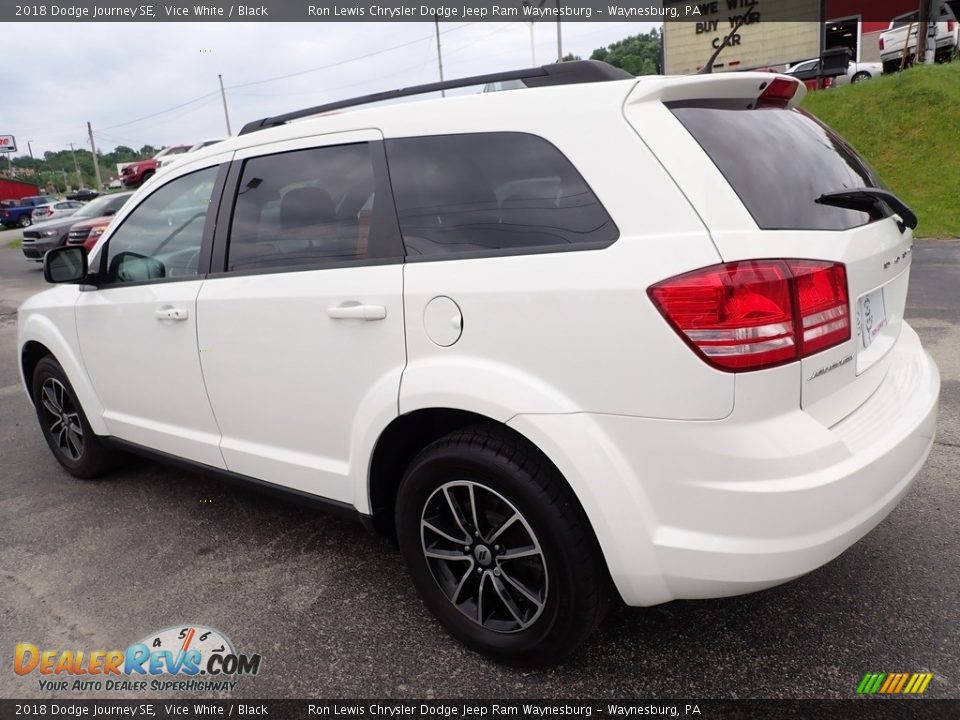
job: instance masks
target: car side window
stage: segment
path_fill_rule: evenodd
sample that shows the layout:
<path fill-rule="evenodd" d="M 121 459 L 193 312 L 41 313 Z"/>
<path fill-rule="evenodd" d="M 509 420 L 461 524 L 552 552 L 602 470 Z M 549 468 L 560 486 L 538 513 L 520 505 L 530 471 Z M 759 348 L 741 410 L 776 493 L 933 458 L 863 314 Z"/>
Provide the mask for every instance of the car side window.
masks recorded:
<path fill-rule="evenodd" d="M 199 271 L 199 259 L 205 221 L 219 167 L 214 166 L 178 178 L 162 186 L 137 206 L 110 238 L 106 251 L 106 284 L 116 284 L 173 278 L 187 278 L 196 276 Z"/>
<path fill-rule="evenodd" d="M 467 254 L 477 256 L 606 247 L 617 239 L 619 232 L 612 219 L 570 161 L 550 142 L 534 135 L 512 132 L 445 135 L 394 139 L 385 142 L 397 210 L 407 256 L 439 259 Z"/>
<path fill-rule="evenodd" d="M 369 143 L 357 143 L 292 151 L 251 158 L 244 162 L 231 223 L 226 271 L 245 271 L 269 268 L 298 268 L 373 258 L 371 236 L 376 198 L 375 172 Z"/>

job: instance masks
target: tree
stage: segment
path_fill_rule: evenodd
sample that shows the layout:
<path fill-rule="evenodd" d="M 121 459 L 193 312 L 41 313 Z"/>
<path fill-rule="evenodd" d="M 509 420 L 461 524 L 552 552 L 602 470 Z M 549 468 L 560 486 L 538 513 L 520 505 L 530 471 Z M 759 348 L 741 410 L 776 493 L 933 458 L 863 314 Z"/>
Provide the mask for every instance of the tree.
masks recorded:
<path fill-rule="evenodd" d="M 592 53 L 591 59 L 604 61 L 616 67 L 621 68 L 636 76 L 643 75 L 657 74 L 660 63 L 662 43 L 662 30 L 655 28 L 648 33 L 631 36 L 609 45 L 605 48 L 599 48 Z"/>
<path fill-rule="evenodd" d="M 568 53 L 562 57 L 561 62 L 566 62 L 583 60 L 581 57 L 572 53 Z"/>
<path fill-rule="evenodd" d="M 78 186 L 81 182 L 86 187 L 96 187 L 92 152 L 82 147 L 75 147 L 76 165 L 74 163 L 74 153 L 67 149 L 56 151 L 45 151 L 42 158 L 32 159 L 28 156 L 21 156 L 11 159 L 12 169 L 17 176 L 29 181 L 35 181 L 41 184 L 51 184 L 59 192 Z M 151 157 L 158 151 L 151 145 L 145 145 L 139 152 L 127 146 L 117 145 L 112 152 L 104 152 L 103 146 L 98 153 L 98 161 L 105 180 L 115 173 L 115 165 Z M 78 180 L 76 169 L 78 165 L 82 180 Z M 3 162 L 2 170 L 6 170 L 7 163 Z"/>

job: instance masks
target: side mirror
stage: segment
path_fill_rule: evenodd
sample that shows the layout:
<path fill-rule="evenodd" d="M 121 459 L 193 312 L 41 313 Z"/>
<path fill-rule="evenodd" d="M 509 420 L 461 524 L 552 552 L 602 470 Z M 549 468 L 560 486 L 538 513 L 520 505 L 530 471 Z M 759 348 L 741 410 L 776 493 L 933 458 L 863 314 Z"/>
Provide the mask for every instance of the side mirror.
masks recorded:
<path fill-rule="evenodd" d="M 66 246 L 52 249 L 45 254 L 43 263 L 44 279 L 50 283 L 72 283 L 81 281 L 88 275 L 88 269 L 86 251 L 82 246 Z"/>
<path fill-rule="evenodd" d="M 107 276 L 113 281 L 124 282 L 134 282 L 161 279 L 165 277 L 165 267 L 163 263 L 151 257 L 132 252 L 121 252 L 111 260 Z"/>

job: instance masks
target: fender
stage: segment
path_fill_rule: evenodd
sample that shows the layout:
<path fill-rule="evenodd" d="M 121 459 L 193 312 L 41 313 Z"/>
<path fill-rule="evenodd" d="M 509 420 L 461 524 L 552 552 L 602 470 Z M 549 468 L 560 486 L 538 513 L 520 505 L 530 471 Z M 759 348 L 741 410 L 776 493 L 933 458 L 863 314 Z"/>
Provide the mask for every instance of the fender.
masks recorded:
<path fill-rule="evenodd" d="M 517 415 L 506 424 L 521 434 L 537 447 L 553 462 L 577 496 L 595 533 L 612 579 L 624 601 L 631 606 L 647 606 L 669 601 L 674 597 L 663 578 L 664 574 L 656 559 L 653 532 L 658 526 L 647 494 L 631 472 L 629 464 L 616 445 L 589 413 L 563 415 Z"/>
<path fill-rule="evenodd" d="M 400 389 L 399 412 L 405 414 L 422 408 L 441 407 L 471 411 L 505 423 L 515 415 L 523 413 L 571 413 L 581 410 L 573 401 L 556 387 L 533 375 L 506 364 L 475 356 L 438 357 L 432 356 L 410 362 L 404 372 Z"/>
<path fill-rule="evenodd" d="M 103 406 L 93 388 L 82 361 L 76 329 L 74 306 L 78 291 L 76 286 L 66 286 L 49 290 L 26 301 L 19 312 L 18 346 L 21 350 L 31 340 L 46 346 L 63 368 L 73 388 L 94 433 L 98 435 L 110 435 L 103 421 Z M 17 358 L 22 381 L 29 397 L 31 391 L 23 374 L 22 357 Z M 39 302 L 40 298 L 52 302 Z"/>
<path fill-rule="evenodd" d="M 383 432 L 398 415 L 398 392 L 404 367 L 400 365 L 379 378 L 371 387 L 358 406 L 351 435 L 351 445 L 349 453 L 349 490 L 352 494 L 352 503 L 356 510 L 365 515 L 370 515 L 372 511 L 370 498 L 369 481 L 370 466 L 376 445 Z"/>
<path fill-rule="evenodd" d="M 657 523 L 642 487 L 633 477 L 628 462 L 599 425 L 558 389 L 533 376 L 503 364 L 469 356 L 446 359 L 434 357 L 410 363 L 404 372 L 400 388 L 399 409 L 401 414 L 432 407 L 458 409 L 480 414 L 503 423 L 525 437 L 554 463 L 578 498 L 598 539 L 612 577 L 622 597 L 632 605 L 652 605 L 672 599 L 656 560 L 652 539 Z"/>

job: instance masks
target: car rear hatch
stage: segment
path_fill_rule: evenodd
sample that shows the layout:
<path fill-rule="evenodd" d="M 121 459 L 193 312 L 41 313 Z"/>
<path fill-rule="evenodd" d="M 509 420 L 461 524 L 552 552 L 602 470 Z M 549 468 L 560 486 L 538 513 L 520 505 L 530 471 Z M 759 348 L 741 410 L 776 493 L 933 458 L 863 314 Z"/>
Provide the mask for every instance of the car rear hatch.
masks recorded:
<path fill-rule="evenodd" d="M 875 391 L 883 378 L 902 325 L 908 285 L 914 216 L 892 193 L 884 203 L 871 188 L 885 189 L 874 171 L 840 136 L 797 107 L 805 91 L 797 81 L 762 72 L 641 80 L 625 104 L 625 114 L 699 212 L 724 263 L 766 259 L 816 260 L 842 265 L 845 271 L 849 337 L 795 360 L 802 408 L 830 427 L 854 411 Z M 794 315 L 797 334 L 815 334 L 817 318 Z M 840 310 L 834 309 L 838 317 L 822 317 L 825 327 L 843 326 Z M 824 197 L 845 190 L 846 196 Z"/>

